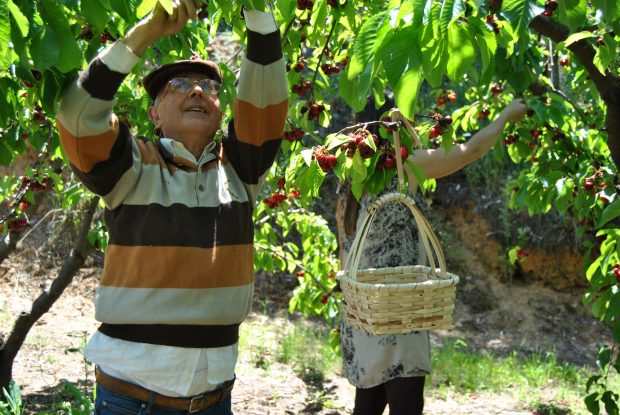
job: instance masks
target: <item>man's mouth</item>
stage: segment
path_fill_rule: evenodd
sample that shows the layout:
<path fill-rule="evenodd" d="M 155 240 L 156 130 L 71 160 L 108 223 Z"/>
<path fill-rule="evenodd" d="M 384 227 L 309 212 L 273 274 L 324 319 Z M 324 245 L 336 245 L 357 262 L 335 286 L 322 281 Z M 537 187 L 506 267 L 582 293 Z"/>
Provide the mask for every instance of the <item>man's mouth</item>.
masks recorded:
<path fill-rule="evenodd" d="M 184 111 L 189 112 L 197 112 L 206 114 L 206 112 L 203 108 L 197 107 L 191 107 L 187 109 Z"/>

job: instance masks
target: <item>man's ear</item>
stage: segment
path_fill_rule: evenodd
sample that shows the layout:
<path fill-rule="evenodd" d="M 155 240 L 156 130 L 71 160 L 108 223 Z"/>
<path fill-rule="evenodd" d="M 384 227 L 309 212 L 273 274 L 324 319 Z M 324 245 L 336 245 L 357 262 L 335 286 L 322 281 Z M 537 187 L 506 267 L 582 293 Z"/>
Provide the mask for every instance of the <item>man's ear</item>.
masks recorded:
<path fill-rule="evenodd" d="M 150 108 L 149 106 L 148 113 L 149 117 L 156 127 L 160 127 L 160 119 L 158 111 L 156 107 L 155 106 L 151 106 Z"/>

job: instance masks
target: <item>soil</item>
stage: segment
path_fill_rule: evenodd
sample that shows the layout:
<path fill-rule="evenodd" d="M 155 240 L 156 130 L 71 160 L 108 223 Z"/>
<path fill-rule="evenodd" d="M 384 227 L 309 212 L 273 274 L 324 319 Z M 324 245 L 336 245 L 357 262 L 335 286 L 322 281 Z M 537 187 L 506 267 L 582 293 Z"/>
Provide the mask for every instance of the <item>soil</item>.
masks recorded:
<path fill-rule="evenodd" d="M 432 219 L 436 223 L 449 259 L 449 268 L 462 277 L 457 298 L 454 329 L 431 334 L 433 343 L 440 344 L 447 340 L 464 339 L 472 348 L 502 354 L 516 350 L 523 355 L 554 350 L 559 361 L 594 366 L 597 347 L 602 343 L 612 343 L 609 333 L 580 302 L 585 288 L 572 283 L 574 274 L 579 274 L 578 263 L 571 259 L 579 255 L 569 250 L 552 255 L 532 249 L 529 257 L 517 266 L 522 270 L 509 275 L 506 265 L 497 260 L 500 247 L 489 233 L 487 220 L 472 207 L 451 205 L 435 210 Z M 65 379 L 92 391 L 93 367 L 85 363 L 79 351 L 96 327 L 92 300 L 102 265 L 102 255 L 92 255 L 52 310 L 40 319 L 30 333 L 15 362 L 13 375 L 22 389 L 27 406 L 26 413 L 33 413 L 49 407 L 51 398 L 60 391 Z M 237 371 L 238 379 L 233 396 L 235 414 L 349 414 L 353 408 L 354 388 L 338 373 L 331 373 L 322 384 L 306 384 L 290 367 L 273 362 L 266 371 L 255 365 L 250 351 L 242 350 Z M 47 237 L 53 229 L 60 230 L 53 217 L 29 236 L 18 251 L 0 266 L 0 333 L 9 333 L 14 318 L 20 311 L 29 309 L 32 300 L 49 285 L 58 272 L 64 252 L 68 252 L 70 237 L 62 240 Z M 531 414 L 532 410 L 525 402 L 507 392 L 503 395 L 482 393 L 437 396 L 428 387 L 425 414 L 467 414 L 480 413 Z M 287 318 L 286 308 L 293 286 L 291 277 L 258 275 L 256 279 L 255 305 L 250 322 L 278 326 Z M 571 282 L 567 283 L 560 277 L 541 276 L 537 270 L 552 267 L 542 259 L 559 257 L 558 274 Z"/>

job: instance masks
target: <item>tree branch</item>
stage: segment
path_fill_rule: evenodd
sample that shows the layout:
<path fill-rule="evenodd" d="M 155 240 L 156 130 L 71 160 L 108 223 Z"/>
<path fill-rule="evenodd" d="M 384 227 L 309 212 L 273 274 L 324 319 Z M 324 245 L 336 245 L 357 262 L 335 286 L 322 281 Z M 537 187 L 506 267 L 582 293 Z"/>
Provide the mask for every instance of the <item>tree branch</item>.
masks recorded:
<path fill-rule="evenodd" d="M 582 39 L 567 46 L 567 47 L 577 58 L 584 67 L 607 107 L 606 116 L 607 143 L 611 153 L 611 157 L 616 167 L 620 168 L 620 81 L 609 71 L 603 75 L 593 63 L 596 53 L 595 48 L 591 45 L 587 39 Z M 556 22 L 543 15 L 538 15 L 530 22 L 529 27 L 538 33 L 551 39 L 556 42 L 565 41 L 571 31 L 567 27 Z"/>
<path fill-rule="evenodd" d="M 100 197 L 95 197 L 90 203 L 82 219 L 80 230 L 70 254 L 65 259 L 57 277 L 53 281 L 49 290 L 42 293 L 33 301 L 30 312 L 22 312 L 17 319 L 9 336 L 0 350 L 0 386 L 0 391 L 3 386 L 8 389 L 8 384 L 11 379 L 13 362 L 28 333 L 39 318 L 49 310 L 62 294 L 66 288 L 72 281 L 74 276 L 83 264 L 89 253 L 89 248 L 87 242 L 87 237 Z"/>

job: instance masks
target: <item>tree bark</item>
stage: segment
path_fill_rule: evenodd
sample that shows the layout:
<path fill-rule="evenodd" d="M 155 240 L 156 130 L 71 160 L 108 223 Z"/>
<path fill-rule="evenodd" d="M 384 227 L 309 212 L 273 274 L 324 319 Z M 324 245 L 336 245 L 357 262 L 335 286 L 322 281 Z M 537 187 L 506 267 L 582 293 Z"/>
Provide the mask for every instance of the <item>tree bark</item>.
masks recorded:
<path fill-rule="evenodd" d="M 595 48 L 591 45 L 588 39 L 582 39 L 566 47 L 571 50 L 584 67 L 607 107 L 606 122 L 606 129 L 608 137 L 607 143 L 610 150 L 612 159 L 616 167 L 620 168 L 620 81 L 608 70 L 604 75 L 597 69 L 593 62 L 596 52 Z M 556 22 L 543 15 L 538 15 L 530 22 L 529 27 L 536 32 L 551 39 L 556 42 L 560 42 L 566 40 L 570 33 L 567 27 Z"/>
<path fill-rule="evenodd" d="M 12 371 L 14 360 L 27 335 L 36 322 L 46 313 L 62 294 L 84 262 L 90 252 L 87 242 L 87 237 L 100 197 L 94 197 L 83 216 L 80 231 L 71 252 L 65 259 L 57 277 L 53 281 L 49 290 L 42 293 L 33 301 L 30 312 L 23 311 L 16 320 L 9 336 L 3 343 L 0 335 L 0 390 L 4 388 L 8 389 L 12 376 Z M 3 401 L 5 396 L 0 396 Z"/>

